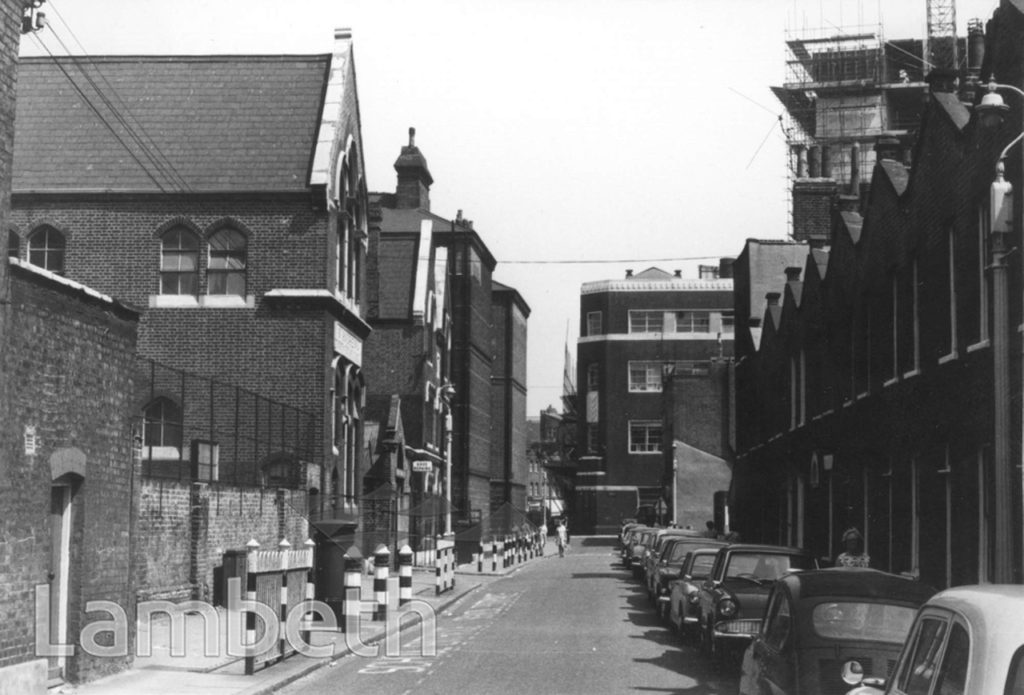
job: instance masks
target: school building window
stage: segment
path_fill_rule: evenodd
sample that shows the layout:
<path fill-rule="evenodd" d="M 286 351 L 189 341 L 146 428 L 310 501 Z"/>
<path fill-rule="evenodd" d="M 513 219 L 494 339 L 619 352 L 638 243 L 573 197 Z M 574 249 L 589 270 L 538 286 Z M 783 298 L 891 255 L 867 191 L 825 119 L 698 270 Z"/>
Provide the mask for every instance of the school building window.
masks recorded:
<path fill-rule="evenodd" d="M 65 260 L 66 240 L 63 234 L 48 224 L 33 231 L 28 237 L 28 261 L 32 264 L 59 275 L 63 275 L 65 270 Z"/>
<path fill-rule="evenodd" d="M 161 283 L 160 294 L 171 295 L 196 295 L 198 290 L 199 256 L 199 238 L 185 227 L 174 227 L 161 236 L 161 269 L 160 273 Z"/>
<path fill-rule="evenodd" d="M 212 235 L 209 239 L 209 262 L 207 276 L 208 294 L 245 296 L 246 291 L 246 264 L 247 242 L 246 237 L 235 229 L 223 228 Z"/>
<path fill-rule="evenodd" d="M 587 336 L 593 336 L 600 335 L 602 332 L 602 313 L 598 311 L 599 312 L 587 312 Z"/>

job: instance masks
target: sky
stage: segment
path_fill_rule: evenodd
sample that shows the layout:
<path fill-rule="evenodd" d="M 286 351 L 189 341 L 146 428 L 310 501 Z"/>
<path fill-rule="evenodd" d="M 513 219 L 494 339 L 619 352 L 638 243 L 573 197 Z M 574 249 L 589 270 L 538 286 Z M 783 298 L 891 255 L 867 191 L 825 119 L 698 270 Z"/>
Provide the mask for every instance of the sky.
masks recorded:
<path fill-rule="evenodd" d="M 887 39 L 925 37 L 927 0 L 384 0 L 48 0 L 44 6 L 51 28 L 22 40 L 22 55 L 109 54 L 303 54 L 331 52 L 335 27 L 352 29 L 368 189 L 394 191 L 394 164 L 411 126 L 435 180 L 430 192 L 432 212 L 450 219 L 462 210 L 498 262 L 493 279 L 517 289 L 532 310 L 528 321 L 527 414 L 532 417 L 551 404 L 559 409 L 566 343 L 575 355 L 581 284 L 655 267 L 696 277 L 697 265 L 740 254 L 745 238 L 782 239 L 788 235 L 786 149 L 778 118 L 782 108 L 768 89 L 785 79 L 786 32 L 861 25 L 880 30 Z M 968 18 L 989 19 L 999 0 L 960 0 L 955 4 L 959 36 L 965 35 Z"/>

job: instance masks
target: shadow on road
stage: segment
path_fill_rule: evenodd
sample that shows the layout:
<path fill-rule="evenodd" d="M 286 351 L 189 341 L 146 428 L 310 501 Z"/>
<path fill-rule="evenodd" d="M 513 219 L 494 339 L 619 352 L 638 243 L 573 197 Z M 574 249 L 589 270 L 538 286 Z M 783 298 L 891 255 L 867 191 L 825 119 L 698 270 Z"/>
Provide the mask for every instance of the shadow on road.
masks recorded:
<path fill-rule="evenodd" d="M 584 547 L 615 547 L 619 545 L 619 539 L 615 536 L 589 536 L 585 537 L 576 537 L 576 541 Z"/>
<path fill-rule="evenodd" d="M 637 658 L 633 661 L 658 666 L 680 676 L 680 686 L 671 690 L 634 686 L 635 690 L 654 692 L 698 693 L 735 693 L 739 672 L 739 659 L 712 660 L 701 655 L 695 647 L 684 643 L 671 627 L 657 615 L 643 585 L 630 577 L 626 584 L 632 590 L 619 596 L 625 601 L 626 619 L 644 631 L 640 634 L 634 635 L 634 639 L 646 639 L 665 648 L 659 656 L 652 658 Z M 615 574 L 627 579 L 620 571 Z"/>

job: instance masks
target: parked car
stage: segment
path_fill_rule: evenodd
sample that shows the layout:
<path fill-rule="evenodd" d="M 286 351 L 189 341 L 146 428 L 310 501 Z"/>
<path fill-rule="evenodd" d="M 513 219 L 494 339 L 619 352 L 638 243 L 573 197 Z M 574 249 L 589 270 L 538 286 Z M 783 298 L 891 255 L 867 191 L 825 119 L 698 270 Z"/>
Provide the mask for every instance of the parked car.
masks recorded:
<path fill-rule="evenodd" d="M 624 521 L 619 533 L 619 544 L 624 546 L 630 531 L 635 528 L 641 526 L 639 523 L 634 520 L 628 520 Z"/>
<path fill-rule="evenodd" d="M 934 589 L 916 580 L 871 569 L 844 567 L 788 574 L 776 580 L 770 593 L 760 630 L 744 654 L 739 695 L 761 695 L 769 692 L 778 695 L 841 695 L 851 688 L 843 675 L 863 670 L 884 673 L 896 662 L 919 607 L 935 593 Z"/>
<path fill-rule="evenodd" d="M 719 548 L 725 542 L 705 539 L 699 548 L 689 550 L 680 569 L 678 578 L 669 582 L 669 590 L 667 598 L 668 610 L 668 618 L 680 636 L 686 639 L 696 636 L 699 617 L 699 586 L 710 574 Z"/>
<path fill-rule="evenodd" d="M 817 562 L 811 553 L 795 547 L 749 544 L 734 544 L 720 548 L 709 578 L 702 583 L 699 593 L 699 633 L 701 652 L 716 657 L 721 657 L 734 650 L 746 647 L 759 630 L 769 589 L 776 579 L 793 570 L 817 569 Z"/>
<path fill-rule="evenodd" d="M 669 611 L 669 595 L 671 590 L 670 583 L 678 580 L 683 574 L 683 567 L 689 553 L 697 549 L 708 549 L 713 553 L 717 552 L 717 548 L 727 544 L 723 541 L 698 536 L 696 537 L 671 537 L 666 542 L 664 551 L 661 557 L 654 566 L 650 583 L 650 597 L 655 604 L 660 617 L 664 619 L 668 617 Z"/>
<path fill-rule="evenodd" d="M 880 693 L 910 695 L 918 693 L 988 695 L 1023 695 L 1024 689 L 1024 585 L 980 585 L 951 588 L 936 594 L 920 608 L 895 666 L 885 671 L 873 670 L 849 695 L 876 695 Z M 853 667 L 846 675 L 853 686 L 861 676 Z"/>
<path fill-rule="evenodd" d="M 642 527 L 638 529 L 634 529 L 623 553 L 623 559 L 625 567 L 631 570 L 634 578 L 640 578 L 642 570 L 642 563 L 645 551 L 647 547 L 653 540 L 654 534 L 657 529 L 646 527 Z"/>
<path fill-rule="evenodd" d="M 644 555 L 642 576 L 649 599 L 653 601 L 656 597 L 656 589 L 653 583 L 655 571 L 664 554 L 668 542 L 677 538 L 688 538 L 701 539 L 701 534 L 695 530 L 687 529 L 668 528 L 660 529 L 656 532 L 654 541 Z"/>

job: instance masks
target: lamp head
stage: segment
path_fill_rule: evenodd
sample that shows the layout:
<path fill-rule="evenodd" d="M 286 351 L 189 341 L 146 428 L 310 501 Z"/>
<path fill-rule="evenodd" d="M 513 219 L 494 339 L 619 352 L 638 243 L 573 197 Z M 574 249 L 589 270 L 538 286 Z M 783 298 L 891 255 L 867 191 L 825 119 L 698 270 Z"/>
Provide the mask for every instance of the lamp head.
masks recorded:
<path fill-rule="evenodd" d="M 987 86 L 987 91 L 976 108 L 979 117 L 984 128 L 996 128 L 1001 125 L 1010 107 L 1005 104 L 1001 95 L 996 90 L 998 87 L 993 74 Z"/>

